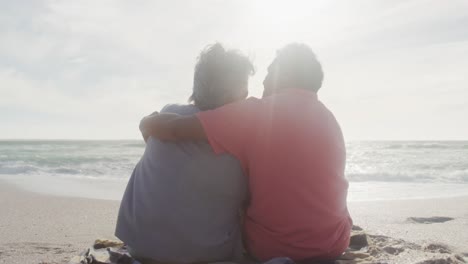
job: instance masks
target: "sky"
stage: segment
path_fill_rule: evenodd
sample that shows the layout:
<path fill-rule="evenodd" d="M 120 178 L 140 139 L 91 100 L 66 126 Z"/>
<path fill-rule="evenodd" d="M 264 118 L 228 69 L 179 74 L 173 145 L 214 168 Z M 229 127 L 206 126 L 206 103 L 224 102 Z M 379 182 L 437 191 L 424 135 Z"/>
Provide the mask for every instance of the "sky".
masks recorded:
<path fill-rule="evenodd" d="M 0 0 L 0 139 L 139 139 L 138 123 L 142 117 L 171 103 L 186 103 L 191 92 L 195 60 L 200 51 L 207 45 L 219 41 L 228 48 L 239 49 L 252 59 L 257 71 L 250 81 L 249 88 L 251 96 L 261 97 L 267 67 L 274 57 L 276 50 L 291 42 L 304 42 L 314 50 L 323 65 L 325 78 L 319 97 L 335 115 L 342 127 L 346 140 L 468 140 L 468 0 L 393 0 L 348 0 L 286 1 L 248 0 L 225 1 L 215 0 L 196 1 L 94 0 L 67 1 L 31 0 Z"/>

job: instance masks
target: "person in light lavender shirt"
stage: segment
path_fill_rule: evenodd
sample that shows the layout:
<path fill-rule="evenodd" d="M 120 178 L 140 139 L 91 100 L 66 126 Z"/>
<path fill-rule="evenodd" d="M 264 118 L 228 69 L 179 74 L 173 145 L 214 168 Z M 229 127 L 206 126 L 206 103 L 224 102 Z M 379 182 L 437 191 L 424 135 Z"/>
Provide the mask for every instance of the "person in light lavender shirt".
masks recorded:
<path fill-rule="evenodd" d="M 186 142 L 176 143 L 162 142 L 154 138 L 145 136 L 146 146 L 145 152 L 133 171 L 120 206 L 115 235 L 128 245 L 132 255 L 146 263 L 160 262 L 179 263 L 194 263 L 216 261 L 240 260 L 243 256 L 243 249 L 239 214 L 245 204 L 248 193 L 247 181 L 239 162 L 229 154 L 216 155 L 206 142 Z M 219 43 L 206 47 L 198 58 L 194 74 L 193 93 L 189 100 L 194 104 L 186 105 L 167 105 L 160 112 L 192 115 L 200 111 L 214 109 L 229 103 L 245 99 L 248 94 L 248 78 L 255 71 L 248 58 L 234 50 L 225 50 Z"/>

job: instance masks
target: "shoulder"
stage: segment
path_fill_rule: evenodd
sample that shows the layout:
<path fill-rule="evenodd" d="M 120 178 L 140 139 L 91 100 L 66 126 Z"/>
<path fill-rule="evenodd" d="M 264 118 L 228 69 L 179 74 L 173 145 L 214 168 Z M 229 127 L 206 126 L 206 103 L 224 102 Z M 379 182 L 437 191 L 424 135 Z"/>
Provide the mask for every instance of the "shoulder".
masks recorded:
<path fill-rule="evenodd" d="M 162 108 L 160 112 L 163 113 L 173 113 L 183 115 L 192 115 L 200 111 L 196 106 L 189 104 L 185 105 L 179 104 L 168 104 Z"/>
<path fill-rule="evenodd" d="M 175 113 L 180 110 L 181 107 L 182 109 L 182 105 L 176 104 L 168 104 L 164 106 L 160 111 L 162 113 Z"/>

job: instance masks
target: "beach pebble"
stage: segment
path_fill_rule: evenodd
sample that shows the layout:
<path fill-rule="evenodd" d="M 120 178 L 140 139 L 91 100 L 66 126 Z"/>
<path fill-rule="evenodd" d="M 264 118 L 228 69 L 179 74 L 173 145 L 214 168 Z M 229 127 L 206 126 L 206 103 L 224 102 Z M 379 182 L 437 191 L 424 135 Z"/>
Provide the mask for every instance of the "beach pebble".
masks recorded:
<path fill-rule="evenodd" d="M 383 252 L 384 251 L 389 254 L 394 255 L 398 255 L 400 253 L 404 251 L 405 250 L 401 247 L 387 246 L 383 248 Z"/>
<path fill-rule="evenodd" d="M 350 239 L 350 243 L 349 247 L 354 250 L 358 250 L 365 247 L 369 246 L 367 236 L 366 234 L 362 232 L 363 233 L 358 233 L 352 234 L 351 238 Z"/>
<path fill-rule="evenodd" d="M 435 216 L 433 217 L 411 217 L 407 218 L 407 221 L 410 222 L 426 224 L 439 223 L 443 223 L 449 221 L 454 220 L 454 218 L 448 217 Z"/>
<path fill-rule="evenodd" d="M 424 249 L 432 252 L 445 253 L 452 253 L 448 246 L 440 244 L 430 243 L 432 244 L 425 245 Z"/>
<path fill-rule="evenodd" d="M 455 256 L 448 256 L 450 257 L 440 258 L 434 258 L 426 260 L 416 263 L 417 264 L 460 264 L 465 263 L 462 258 L 461 260 Z"/>
<path fill-rule="evenodd" d="M 119 241 L 115 241 L 103 239 L 99 239 L 95 240 L 93 247 L 95 249 L 107 248 L 112 247 L 121 247 L 124 245 L 123 243 Z"/>
<path fill-rule="evenodd" d="M 352 231 L 362 231 L 364 230 L 360 227 L 356 225 L 353 225 L 352 227 Z"/>

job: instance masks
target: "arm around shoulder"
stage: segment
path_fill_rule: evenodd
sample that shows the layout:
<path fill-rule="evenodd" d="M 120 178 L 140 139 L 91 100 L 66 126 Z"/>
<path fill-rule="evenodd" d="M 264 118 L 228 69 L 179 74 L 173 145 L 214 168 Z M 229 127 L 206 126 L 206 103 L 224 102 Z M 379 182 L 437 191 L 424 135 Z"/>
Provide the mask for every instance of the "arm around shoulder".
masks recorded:
<path fill-rule="evenodd" d="M 202 125 L 198 118 L 194 115 L 190 116 L 182 116 L 177 114 L 163 113 L 164 114 L 153 115 L 143 118 L 140 124 L 140 129 L 142 133 L 146 133 L 159 139 L 165 141 L 195 140 L 206 140 L 206 136 Z"/>

